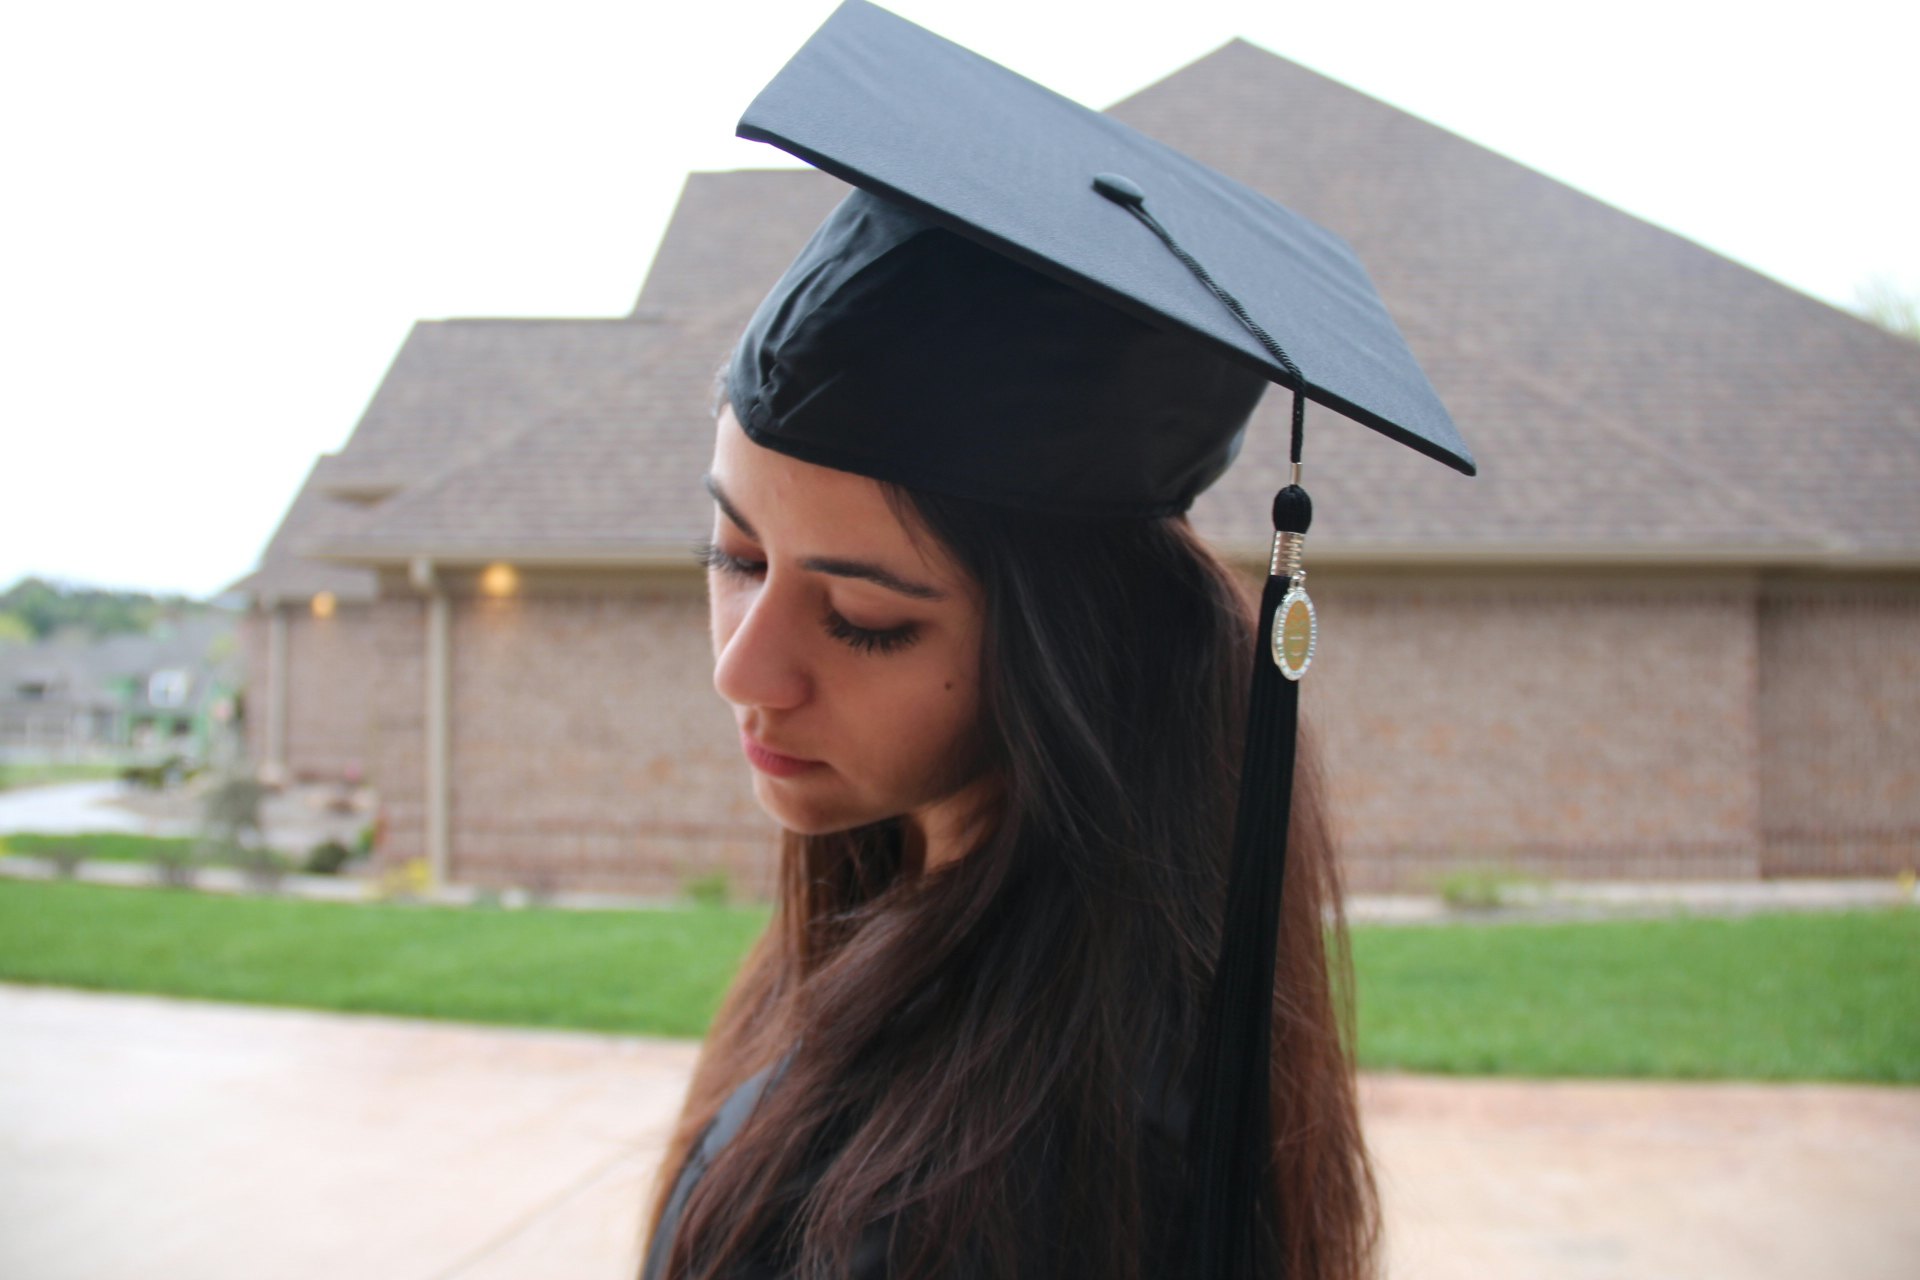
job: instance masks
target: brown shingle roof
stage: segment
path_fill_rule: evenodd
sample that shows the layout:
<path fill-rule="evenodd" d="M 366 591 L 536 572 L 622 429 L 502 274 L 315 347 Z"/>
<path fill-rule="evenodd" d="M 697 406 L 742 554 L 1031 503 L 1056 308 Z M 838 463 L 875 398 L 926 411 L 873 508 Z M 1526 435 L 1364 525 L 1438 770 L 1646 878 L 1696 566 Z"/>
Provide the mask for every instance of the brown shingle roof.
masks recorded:
<path fill-rule="evenodd" d="M 847 187 L 811 169 L 691 175 L 633 313 L 626 320 L 454 321 L 417 325 L 344 454 L 369 478 L 415 476 L 409 488 L 368 511 L 353 528 L 337 527 L 310 549 L 363 562 L 395 561 L 418 553 L 467 562 L 491 559 L 613 561 L 679 556 L 709 528 L 710 508 L 698 481 L 711 454 L 714 379 L 732 342 L 767 288 Z"/>
<path fill-rule="evenodd" d="M 741 326 L 808 237 L 848 189 L 845 184 L 818 171 L 809 169 L 690 174 L 637 302 L 635 317 L 712 313 L 737 318 Z"/>
<path fill-rule="evenodd" d="M 376 597 L 375 575 L 368 570 L 312 561 L 300 555 L 297 549 L 333 531 L 351 527 L 364 513 L 353 505 L 331 497 L 326 492 L 327 478 L 340 459 L 335 455 L 321 455 L 316 461 L 268 544 L 255 571 L 228 589 L 242 591 L 257 602 L 308 598 L 327 591 L 343 602 L 365 602 Z"/>
<path fill-rule="evenodd" d="M 1328 534 L 1371 542 L 1439 537 L 1467 548 L 1481 542 L 1734 543 L 1920 554 L 1920 348 L 1437 127 L 1244 42 L 1235 42 L 1113 108 L 1112 113 L 1336 230 L 1355 247 L 1484 466 L 1473 482 L 1407 459 L 1345 423 L 1309 435 L 1307 458 Z M 1365 476 L 1365 490 L 1333 501 L 1336 490 Z M 1268 455 L 1272 438 L 1249 445 Z"/>
<path fill-rule="evenodd" d="M 1518 547 L 1540 556 L 1917 557 L 1920 542 L 1920 349 L 1489 151 L 1255 47 L 1237 41 L 1114 108 L 1113 113 L 1337 230 L 1354 245 L 1483 464 L 1470 481 L 1332 414 L 1315 412 L 1306 448 L 1319 548 L 1465 557 Z M 329 479 L 343 486 L 411 486 L 320 541 L 333 553 L 379 561 L 419 552 L 451 557 L 620 559 L 679 553 L 710 520 L 697 480 L 709 453 L 711 378 L 739 325 L 844 187 L 810 170 L 692 175 L 632 317 L 622 321 L 451 321 L 417 326 Z M 1265 546 L 1267 505 L 1285 464 L 1282 395 L 1263 404 L 1237 466 L 1196 506 L 1195 522 L 1212 537 L 1242 549 Z"/>
<path fill-rule="evenodd" d="M 733 329 L 696 319 L 683 323 L 613 320 L 547 321 L 542 343 L 569 353 L 564 379 L 556 379 L 543 398 L 527 387 L 514 407 L 518 433 L 433 475 L 367 513 L 355 527 L 315 542 L 329 555 L 379 561 L 423 554 L 450 560 L 520 559 L 558 561 L 622 560 L 682 552 L 705 528 L 708 517 L 698 478 L 712 449 L 712 384 Z"/>
<path fill-rule="evenodd" d="M 590 407 L 605 395 L 598 383 L 606 369 L 604 347 L 617 340 L 602 321 L 485 318 L 419 322 L 415 325 L 326 479 L 330 492 L 384 494 L 403 489 L 483 454 L 522 432 L 534 416 L 563 416 L 572 406 Z"/>

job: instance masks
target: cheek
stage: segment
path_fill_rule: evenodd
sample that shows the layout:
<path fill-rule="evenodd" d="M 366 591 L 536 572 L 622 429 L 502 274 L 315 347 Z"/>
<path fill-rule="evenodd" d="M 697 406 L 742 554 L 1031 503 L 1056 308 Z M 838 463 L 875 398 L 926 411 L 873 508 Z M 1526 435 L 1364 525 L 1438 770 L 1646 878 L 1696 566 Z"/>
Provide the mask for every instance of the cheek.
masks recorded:
<path fill-rule="evenodd" d="M 736 593 L 727 591 L 717 585 L 710 585 L 708 595 L 710 636 L 714 655 L 718 657 L 737 630 L 744 611 Z"/>
<path fill-rule="evenodd" d="M 969 756 L 979 717 L 977 676 L 950 660 L 928 664 L 926 669 L 884 681 L 874 681 L 863 691 L 859 716 L 868 725 L 886 730 L 869 734 L 874 742 L 873 759 L 882 767 L 922 776 L 947 775 Z"/>

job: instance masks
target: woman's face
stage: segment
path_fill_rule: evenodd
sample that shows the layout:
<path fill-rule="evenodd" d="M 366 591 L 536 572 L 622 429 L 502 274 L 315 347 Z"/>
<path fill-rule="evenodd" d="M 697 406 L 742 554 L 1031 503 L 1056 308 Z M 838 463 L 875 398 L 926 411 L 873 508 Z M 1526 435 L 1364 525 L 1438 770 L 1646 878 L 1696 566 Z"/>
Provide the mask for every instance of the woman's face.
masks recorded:
<path fill-rule="evenodd" d="M 716 505 L 708 578 L 715 689 L 732 705 L 760 804 L 790 831 L 815 835 L 905 815 L 922 836 L 935 835 L 980 782 L 978 662 L 981 645 L 981 613 L 976 586 L 923 534 L 917 541 L 897 518 L 876 481 L 788 457 L 749 441 L 729 408 L 721 413 L 708 485 Z"/>

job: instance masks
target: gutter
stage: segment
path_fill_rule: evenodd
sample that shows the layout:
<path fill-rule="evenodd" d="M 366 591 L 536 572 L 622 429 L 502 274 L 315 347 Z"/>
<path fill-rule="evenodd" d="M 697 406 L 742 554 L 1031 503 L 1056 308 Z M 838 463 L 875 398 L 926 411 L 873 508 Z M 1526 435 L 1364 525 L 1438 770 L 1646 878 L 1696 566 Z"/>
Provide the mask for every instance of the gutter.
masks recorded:
<path fill-rule="evenodd" d="M 1776 546 L 1700 543 L 1511 542 L 1466 544 L 1309 540 L 1307 565 L 1394 568 L 1593 568 L 1812 569 L 1873 572 L 1920 571 L 1920 548 L 1869 550 L 1841 541 Z M 480 568 L 499 561 L 525 567 L 586 567 L 699 570 L 690 539 L 684 544 L 626 548 L 554 546 L 536 549 L 503 545 L 407 549 L 340 542 L 300 552 L 305 559 L 362 567 L 406 566 L 423 557 L 444 568 Z M 1271 552 L 1268 543 L 1212 543 L 1229 562 L 1266 565 Z"/>

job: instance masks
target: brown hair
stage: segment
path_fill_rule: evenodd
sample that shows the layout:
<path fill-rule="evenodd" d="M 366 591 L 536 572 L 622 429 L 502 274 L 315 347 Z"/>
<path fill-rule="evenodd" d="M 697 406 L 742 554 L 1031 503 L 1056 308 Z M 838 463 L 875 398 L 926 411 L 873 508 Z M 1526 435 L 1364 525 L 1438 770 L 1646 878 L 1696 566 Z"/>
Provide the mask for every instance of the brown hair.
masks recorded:
<path fill-rule="evenodd" d="M 773 1257 L 797 1276 L 844 1275 L 862 1234 L 883 1222 L 890 1274 L 1068 1275 L 1126 1280 L 1175 1273 L 1161 1226 L 1181 1188 L 1179 1144 L 1147 1095 L 1154 1079 L 1184 1074 L 1218 942 L 1255 613 L 1247 586 L 1200 542 L 1185 519 L 1093 521 L 1014 512 L 887 487 L 904 525 L 932 536 L 971 574 L 983 593 L 982 728 L 1004 806 L 975 848 L 930 874 L 908 863 L 895 821 L 824 836 L 783 835 L 777 906 L 714 1020 L 663 1168 L 649 1224 L 656 1231 L 690 1146 L 736 1086 L 790 1052 L 778 1081 L 695 1187 L 679 1220 L 666 1274 L 675 1278 L 716 1276 L 749 1257 Z M 1350 1052 L 1351 978 L 1336 866 L 1310 740 L 1302 734 L 1273 1001 L 1272 1190 L 1259 1231 L 1265 1262 L 1293 1280 L 1358 1280 L 1373 1273 L 1379 1207 L 1359 1125 Z"/>

